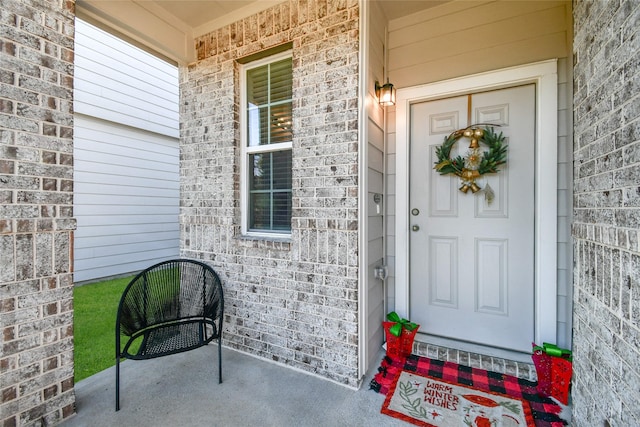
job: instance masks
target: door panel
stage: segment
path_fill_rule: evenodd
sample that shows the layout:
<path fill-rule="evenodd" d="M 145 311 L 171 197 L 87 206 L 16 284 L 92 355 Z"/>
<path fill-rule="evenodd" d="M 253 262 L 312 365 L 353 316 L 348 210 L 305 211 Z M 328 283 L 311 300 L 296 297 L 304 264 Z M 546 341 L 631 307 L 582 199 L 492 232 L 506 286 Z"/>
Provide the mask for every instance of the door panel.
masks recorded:
<path fill-rule="evenodd" d="M 421 324 L 421 332 L 454 339 L 521 351 L 529 351 L 534 335 L 534 221 L 535 85 L 527 85 L 494 91 L 414 104 L 410 108 L 410 315 L 412 320 Z M 435 150 L 449 133 L 475 123 L 496 124 L 495 131 L 504 133 L 508 145 L 507 162 L 497 174 L 486 174 L 476 181 L 484 189 L 488 183 L 495 195 L 490 203 L 482 191 L 476 194 L 459 192 L 460 180 L 452 175 L 441 176 L 433 168 L 436 159 Z M 451 156 L 466 154 L 470 140 L 461 137 L 453 147 Z M 481 144 L 481 152 L 488 148 Z"/>

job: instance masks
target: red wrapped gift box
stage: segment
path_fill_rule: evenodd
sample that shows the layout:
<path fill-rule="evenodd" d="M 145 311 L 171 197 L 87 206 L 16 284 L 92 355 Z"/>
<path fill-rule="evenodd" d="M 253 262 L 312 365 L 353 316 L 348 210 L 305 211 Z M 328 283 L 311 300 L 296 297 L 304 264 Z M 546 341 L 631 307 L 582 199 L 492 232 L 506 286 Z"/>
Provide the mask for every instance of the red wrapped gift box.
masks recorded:
<path fill-rule="evenodd" d="M 538 378 L 537 390 L 541 396 L 552 397 L 566 405 L 568 404 L 569 392 L 572 374 L 572 366 L 571 351 L 562 349 L 552 344 L 544 343 L 542 347 L 534 345 L 532 358 L 535 366 Z"/>
<path fill-rule="evenodd" d="M 383 322 L 383 328 L 384 328 L 387 347 L 386 351 L 388 356 L 393 358 L 396 357 L 407 357 L 412 353 L 413 343 L 419 327 L 417 327 L 411 331 L 405 328 L 402 328 L 400 336 L 396 336 L 390 333 L 390 328 L 397 322 Z"/>

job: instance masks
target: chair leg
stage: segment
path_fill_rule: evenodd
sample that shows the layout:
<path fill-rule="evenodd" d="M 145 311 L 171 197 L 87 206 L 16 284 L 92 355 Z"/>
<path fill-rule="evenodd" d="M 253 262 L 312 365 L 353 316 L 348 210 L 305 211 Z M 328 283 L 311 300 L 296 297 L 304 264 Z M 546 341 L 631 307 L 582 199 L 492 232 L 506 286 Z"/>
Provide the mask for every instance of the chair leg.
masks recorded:
<path fill-rule="evenodd" d="M 219 384 L 223 383 L 222 382 L 222 368 L 221 364 L 222 358 L 221 337 L 221 335 L 218 339 L 218 352 L 219 366 L 219 370 L 218 374 L 219 378 Z"/>
<path fill-rule="evenodd" d="M 119 357 L 116 357 L 116 389 L 115 393 L 116 405 L 116 411 L 119 411 L 120 407 L 119 400 L 119 384 L 120 376 Z"/>

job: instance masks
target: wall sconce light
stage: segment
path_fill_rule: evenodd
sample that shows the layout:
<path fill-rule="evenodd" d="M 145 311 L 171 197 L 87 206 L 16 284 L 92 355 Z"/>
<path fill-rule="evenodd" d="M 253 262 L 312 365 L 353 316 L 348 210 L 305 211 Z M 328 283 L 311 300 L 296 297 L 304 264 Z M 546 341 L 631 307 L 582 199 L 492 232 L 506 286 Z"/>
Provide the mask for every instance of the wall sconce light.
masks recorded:
<path fill-rule="evenodd" d="M 382 86 L 381 87 L 377 81 L 375 83 L 375 92 L 381 106 L 391 106 L 395 105 L 396 101 L 396 90 L 393 85 L 389 81 L 387 77 L 387 83 Z"/>

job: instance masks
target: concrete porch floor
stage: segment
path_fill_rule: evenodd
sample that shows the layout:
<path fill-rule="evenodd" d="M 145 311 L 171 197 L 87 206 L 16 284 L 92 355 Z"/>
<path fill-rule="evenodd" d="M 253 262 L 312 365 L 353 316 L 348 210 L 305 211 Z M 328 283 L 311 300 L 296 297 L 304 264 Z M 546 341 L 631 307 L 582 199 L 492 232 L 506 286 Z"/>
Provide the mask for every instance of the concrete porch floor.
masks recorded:
<path fill-rule="evenodd" d="M 127 361 L 121 365 L 120 411 L 115 413 L 115 366 L 79 382 L 75 386 L 77 414 L 62 423 L 63 427 L 84 426 L 95 427 L 121 425 L 150 426 L 248 426 L 252 425 L 285 427 L 290 426 L 406 426 L 410 424 L 379 413 L 385 397 L 369 389 L 368 385 L 377 366 L 368 374 L 359 390 L 353 390 L 335 383 L 223 347 L 223 384 L 217 384 L 217 350 L 214 344 L 193 351 L 146 361 Z"/>

